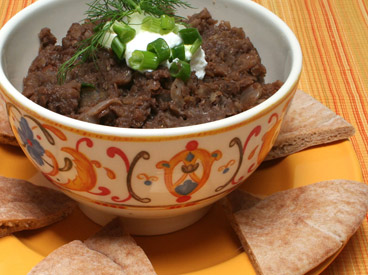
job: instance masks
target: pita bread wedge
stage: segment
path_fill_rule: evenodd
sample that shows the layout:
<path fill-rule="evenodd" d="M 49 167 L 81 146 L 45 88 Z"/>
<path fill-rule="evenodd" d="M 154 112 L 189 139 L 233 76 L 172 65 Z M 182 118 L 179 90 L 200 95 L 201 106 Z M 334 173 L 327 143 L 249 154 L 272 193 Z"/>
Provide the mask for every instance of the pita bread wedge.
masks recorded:
<path fill-rule="evenodd" d="M 75 202 L 63 194 L 55 190 L 34 185 L 26 181 L 18 179 L 2 177 L 0 175 L 0 237 L 5 236 L 18 231 L 40 228 L 60 220 L 71 213 L 76 206 Z"/>
<path fill-rule="evenodd" d="M 3 103 L 1 101 L 0 103 L 0 143 L 12 145 L 14 146 L 18 146 L 18 143 L 13 133 L 9 124 L 7 116 L 5 107 Z"/>
<path fill-rule="evenodd" d="M 139 247 L 135 241 L 126 231 L 119 218 L 115 218 L 98 232 L 96 234 L 85 241 L 86 246 L 103 254 L 112 259 L 116 263 L 122 267 L 126 274 L 156 274 L 149 260 L 143 250 Z"/>
<path fill-rule="evenodd" d="M 233 214 L 230 219 L 233 227 L 238 235 L 258 274 L 304 274 L 317 266 L 340 249 L 358 228 L 364 219 L 368 208 L 368 185 L 357 182 L 345 180 L 331 180 L 276 193 L 260 201 L 252 207 L 239 210 Z"/>
<path fill-rule="evenodd" d="M 289 155 L 310 147 L 318 145 L 325 144 L 336 141 L 346 139 L 354 135 L 355 131 L 353 126 L 311 96 L 299 90 L 297 90 L 295 95 L 286 114 L 278 136 L 273 147 L 267 156 L 265 160 L 275 159 Z"/>
<path fill-rule="evenodd" d="M 75 240 L 56 249 L 34 267 L 31 270 L 28 274 L 31 275 L 84 275 L 98 275 L 102 274 L 107 275 L 119 275 L 126 274 L 121 267 L 112 261 L 111 259 L 100 253 L 90 249 L 84 245 L 80 240 Z"/>
<path fill-rule="evenodd" d="M 236 212 L 240 210 L 248 209 L 252 207 L 258 203 L 261 199 L 243 190 L 239 189 L 237 189 L 226 196 L 223 202 L 223 206 L 224 206 L 226 211 L 231 214 Z"/>

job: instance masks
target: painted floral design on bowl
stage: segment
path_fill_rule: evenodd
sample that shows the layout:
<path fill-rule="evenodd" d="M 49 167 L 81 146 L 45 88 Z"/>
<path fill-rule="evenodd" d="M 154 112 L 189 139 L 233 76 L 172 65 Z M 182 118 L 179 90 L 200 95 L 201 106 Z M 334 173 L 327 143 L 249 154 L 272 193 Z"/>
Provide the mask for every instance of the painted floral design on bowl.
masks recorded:
<path fill-rule="evenodd" d="M 123 209 L 145 208 L 160 209 L 172 209 L 196 205 L 205 200 L 225 195 L 246 179 L 261 163 L 270 149 L 279 131 L 281 121 L 291 97 L 288 101 L 278 106 L 267 114 L 257 119 L 229 129 L 223 129 L 204 135 L 195 135 L 188 137 L 178 137 L 173 139 L 131 140 L 105 137 L 97 134 L 77 131 L 49 122 L 45 122 L 36 114 L 30 115 L 8 100 L 7 109 L 11 126 L 23 150 L 49 181 L 67 193 L 71 193 L 82 201 L 86 200 L 99 205 Z"/>

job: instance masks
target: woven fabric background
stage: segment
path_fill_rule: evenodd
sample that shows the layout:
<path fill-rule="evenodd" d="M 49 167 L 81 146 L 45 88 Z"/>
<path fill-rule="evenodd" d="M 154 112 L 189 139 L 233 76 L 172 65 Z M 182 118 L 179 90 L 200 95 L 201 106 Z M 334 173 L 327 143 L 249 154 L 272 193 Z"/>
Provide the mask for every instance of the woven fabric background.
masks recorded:
<path fill-rule="evenodd" d="M 306 91 L 352 124 L 357 130 L 351 141 L 361 165 L 364 182 L 368 183 L 368 95 L 368 0 L 255 0 L 260 4 L 272 11 L 285 21 L 294 32 L 300 42 L 303 53 L 303 70 L 300 81 L 299 88 Z M 323 274 L 368 274 L 368 224 L 366 220 L 341 253 Z"/>
<path fill-rule="evenodd" d="M 258 3 L 272 11 L 287 23 L 294 32 L 299 40 L 302 48 L 304 58 L 303 71 L 300 82 L 299 88 L 310 94 L 355 126 L 357 131 L 351 141 L 360 162 L 364 181 L 368 183 L 368 102 L 367 98 L 368 82 L 368 0 L 254 0 Z M 368 274 L 368 227 L 367 219 L 332 264 L 322 274 Z M 37 0 L 0 0 L 0 27 L 16 13 Z"/>

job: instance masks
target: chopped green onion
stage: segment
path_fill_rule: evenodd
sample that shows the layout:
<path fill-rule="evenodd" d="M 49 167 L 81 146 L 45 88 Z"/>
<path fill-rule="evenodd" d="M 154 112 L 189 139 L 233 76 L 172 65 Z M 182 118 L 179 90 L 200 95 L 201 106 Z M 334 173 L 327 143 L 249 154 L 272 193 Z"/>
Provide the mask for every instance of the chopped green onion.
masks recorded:
<path fill-rule="evenodd" d="M 174 27 L 172 30 L 173 33 L 178 34 L 179 28 L 179 27 L 176 23 Z"/>
<path fill-rule="evenodd" d="M 153 16 L 148 16 L 144 18 L 142 22 L 141 29 L 144 30 L 156 33 L 160 33 L 161 31 L 161 22 L 160 18 L 152 17 Z"/>
<path fill-rule="evenodd" d="M 119 37 L 116 36 L 113 40 L 111 44 L 111 48 L 117 56 L 119 59 L 123 59 L 126 47 L 125 44 L 120 41 Z"/>
<path fill-rule="evenodd" d="M 83 82 L 81 84 L 81 88 L 95 88 L 95 85 L 91 83 Z"/>
<path fill-rule="evenodd" d="M 164 14 L 163 16 L 162 14 L 160 18 L 161 22 L 161 34 L 165 34 L 170 32 L 174 29 L 176 25 L 175 22 L 175 18 Z"/>
<path fill-rule="evenodd" d="M 176 78 L 183 79 L 181 80 L 186 81 L 190 78 L 191 70 L 190 64 L 184 61 L 180 60 L 174 60 L 174 61 L 171 65 L 169 70 L 171 75 L 172 76 Z"/>
<path fill-rule="evenodd" d="M 100 38 L 99 43 L 100 43 L 102 47 L 109 48 L 111 47 L 112 40 L 116 37 L 115 33 L 108 31 Z"/>
<path fill-rule="evenodd" d="M 118 35 L 119 38 L 122 43 L 126 43 L 130 41 L 134 38 L 136 33 L 135 29 L 134 29 L 126 24 L 121 22 L 115 21 L 112 27 L 114 32 Z"/>
<path fill-rule="evenodd" d="M 194 28 L 187 28 L 185 29 L 179 30 L 179 35 L 182 39 L 185 45 L 186 44 L 192 44 L 198 39 L 202 41 L 202 39 L 199 33 L 198 29 Z"/>
<path fill-rule="evenodd" d="M 184 61 L 185 59 L 185 48 L 184 44 L 180 44 L 176 46 L 174 46 L 171 50 L 171 60 L 173 60 L 177 58 Z"/>
<path fill-rule="evenodd" d="M 138 71 L 147 70 L 155 70 L 158 66 L 159 65 L 158 58 L 156 54 L 148 51 L 144 51 L 136 50 L 132 53 L 132 55 L 128 60 L 131 67 L 135 70 L 140 70 Z"/>
<path fill-rule="evenodd" d="M 160 38 L 159 38 L 154 41 L 148 44 L 147 47 L 147 51 L 152 52 L 156 54 L 158 58 L 158 62 L 160 63 L 170 58 L 170 49 L 167 43 L 164 39 Z"/>
<path fill-rule="evenodd" d="M 196 39 L 194 43 L 192 45 L 190 49 L 191 54 L 194 55 L 200 47 L 202 44 L 202 40 L 200 39 Z"/>

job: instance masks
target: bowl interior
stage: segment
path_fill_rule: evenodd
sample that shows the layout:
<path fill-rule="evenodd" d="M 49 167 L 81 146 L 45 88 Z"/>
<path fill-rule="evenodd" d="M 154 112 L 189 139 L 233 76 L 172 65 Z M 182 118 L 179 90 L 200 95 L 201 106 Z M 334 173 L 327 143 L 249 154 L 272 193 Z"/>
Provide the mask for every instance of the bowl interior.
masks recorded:
<path fill-rule="evenodd" d="M 6 75 L 15 88 L 21 91 L 23 78 L 26 74 L 29 66 L 37 54 L 39 46 L 38 34 L 42 27 L 49 27 L 53 33 L 57 36 L 59 44 L 61 39 L 66 33 L 72 22 L 76 22 L 81 20 L 85 17 L 84 13 L 87 8 L 86 0 L 65 0 L 61 1 L 49 0 L 41 0 L 28 9 L 23 21 L 13 28 L 11 33 L 5 43 L 3 50 L 1 62 Z M 267 69 L 266 81 L 280 80 L 285 81 L 289 75 L 292 64 L 292 54 L 287 36 L 287 34 L 281 31 L 281 27 L 274 19 L 271 13 L 266 12 L 253 3 L 249 3 L 246 1 L 221 1 L 203 0 L 199 1 L 189 1 L 197 9 L 191 9 L 179 10 L 182 15 L 189 15 L 199 11 L 204 7 L 208 8 L 214 18 L 221 20 L 229 20 L 233 26 L 243 27 L 246 33 L 258 50 L 263 62 Z M 36 5 L 39 6 L 36 10 Z"/>
<path fill-rule="evenodd" d="M 299 76 L 301 68 L 301 56 L 300 47 L 295 37 L 289 28 L 274 14 L 252 1 L 236 0 L 191 0 L 191 5 L 196 9 L 179 9 L 179 14 L 186 16 L 198 12 L 206 7 L 215 19 L 231 21 L 232 26 L 242 27 L 258 50 L 263 63 L 267 69 L 266 82 L 280 80 L 286 83 L 277 94 L 260 105 L 246 112 L 236 119 L 231 118 L 227 119 L 224 125 L 215 121 L 211 127 L 222 127 L 228 123 L 235 123 L 235 121 L 243 120 L 255 114 L 271 103 L 281 99 L 295 84 Z M 86 4 L 90 0 L 39 0 L 13 17 L 9 23 L 0 32 L 0 54 L 1 58 L 0 67 L 0 79 L 6 90 L 11 90 L 16 99 L 36 111 L 51 117 L 61 123 L 67 123 L 71 125 L 94 131 L 88 123 L 80 122 L 58 115 L 36 105 L 25 97 L 16 94 L 15 89 L 22 92 L 22 82 L 32 61 L 36 57 L 39 47 L 38 34 L 43 27 L 49 27 L 60 43 L 72 23 L 81 21 L 86 17 L 85 12 L 88 8 Z M 104 134 L 110 134 L 120 131 L 108 129 L 112 127 L 106 127 Z M 130 134 L 137 134 L 136 129 L 128 129 Z M 203 131 L 201 127 L 190 126 L 199 131 Z M 171 134 L 170 129 L 163 134 Z M 155 129 L 151 134 L 156 131 L 161 129 Z"/>
<path fill-rule="evenodd" d="M 1 63 L 7 77 L 11 83 L 17 90 L 22 91 L 23 84 L 23 79 L 27 74 L 28 69 L 32 61 L 37 55 L 40 43 L 39 44 L 38 34 L 43 27 L 49 27 L 54 35 L 58 38 L 58 43 L 61 43 L 61 38 L 64 37 L 72 22 L 77 22 L 85 18 L 83 13 L 86 9 L 86 1 L 66 0 L 62 1 L 48 0 L 41 0 L 30 6 L 24 11 L 22 21 L 12 28 L 11 32 L 7 39 L 3 48 Z M 14 19 L 20 15 L 17 13 Z"/>

